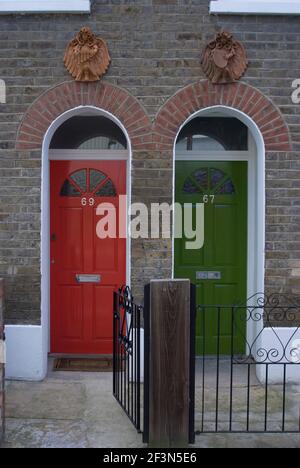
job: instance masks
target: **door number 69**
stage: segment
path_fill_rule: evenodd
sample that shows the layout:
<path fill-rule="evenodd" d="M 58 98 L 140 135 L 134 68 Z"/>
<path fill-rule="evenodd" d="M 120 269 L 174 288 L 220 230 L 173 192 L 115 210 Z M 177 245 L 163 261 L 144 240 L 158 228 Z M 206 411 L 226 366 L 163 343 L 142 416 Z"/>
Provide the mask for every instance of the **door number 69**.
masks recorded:
<path fill-rule="evenodd" d="M 82 198 L 81 201 L 82 206 L 94 206 L 95 204 L 95 199 L 93 198 Z"/>

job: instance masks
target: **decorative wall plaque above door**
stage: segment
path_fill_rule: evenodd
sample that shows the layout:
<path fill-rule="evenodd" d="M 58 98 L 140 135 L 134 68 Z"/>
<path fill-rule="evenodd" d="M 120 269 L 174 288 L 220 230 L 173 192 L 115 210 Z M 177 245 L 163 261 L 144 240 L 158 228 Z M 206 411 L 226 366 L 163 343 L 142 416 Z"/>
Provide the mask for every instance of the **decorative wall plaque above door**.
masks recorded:
<path fill-rule="evenodd" d="M 89 27 L 83 27 L 74 39 L 68 44 L 64 58 L 64 63 L 69 72 L 76 81 L 89 82 L 98 81 L 107 71 L 111 61 L 107 45 L 105 41 L 94 34 Z"/>
<path fill-rule="evenodd" d="M 203 53 L 201 62 L 204 73 L 213 84 L 225 84 L 234 82 L 240 79 L 245 72 L 248 66 L 248 60 L 244 46 L 238 41 L 234 39 L 232 34 L 225 31 L 221 31 L 216 36 L 214 40 L 207 44 Z"/>

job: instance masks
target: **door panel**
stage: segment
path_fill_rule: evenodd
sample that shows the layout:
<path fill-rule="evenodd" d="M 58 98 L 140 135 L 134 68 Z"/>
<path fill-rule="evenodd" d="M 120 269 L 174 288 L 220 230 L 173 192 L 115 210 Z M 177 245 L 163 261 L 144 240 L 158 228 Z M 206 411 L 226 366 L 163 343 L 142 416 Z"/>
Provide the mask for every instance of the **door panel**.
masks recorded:
<path fill-rule="evenodd" d="M 237 252 L 236 247 L 238 240 L 238 233 L 236 229 L 238 222 L 238 214 L 237 206 L 231 205 L 219 205 L 215 204 L 213 208 L 214 214 L 213 224 L 214 242 L 214 246 L 213 255 L 214 253 L 213 263 L 217 265 L 235 265 L 237 258 L 236 259 Z"/>
<path fill-rule="evenodd" d="M 93 230 L 93 244 L 94 248 L 93 263 L 93 269 L 98 270 L 105 271 L 112 274 L 118 274 L 118 254 L 119 250 L 118 247 L 119 239 L 113 239 L 109 238 L 103 239 L 99 239 L 97 235 L 95 230 Z M 96 208 L 93 213 L 93 225 L 96 225 L 99 220 L 99 216 L 96 215 Z M 115 207 L 118 208 L 118 204 L 115 204 Z"/>
<path fill-rule="evenodd" d="M 66 354 L 112 354 L 112 321 L 113 291 L 126 282 L 126 239 L 99 239 L 96 233 L 96 227 L 100 217 L 95 213 L 100 202 L 110 203 L 115 208 L 117 220 L 119 216 L 119 195 L 126 195 L 126 161 L 52 161 L 50 165 L 51 181 L 51 304 L 51 352 Z M 97 275 L 101 282 L 87 283 L 78 283 L 77 275 Z"/>
<path fill-rule="evenodd" d="M 204 227 L 205 239 L 203 248 L 199 250 L 187 250 L 185 246 L 186 238 L 175 240 L 175 278 L 188 278 L 196 285 L 197 305 L 228 306 L 245 302 L 247 287 L 247 162 L 176 162 L 176 202 L 193 204 L 205 202 Z M 231 331 L 232 325 L 231 312 L 213 307 L 205 311 L 199 312 L 196 327 L 196 346 L 198 354 L 202 354 L 204 349 L 207 354 L 216 354 L 218 350 L 218 324 L 220 328 L 220 352 L 227 355 L 231 350 Z M 246 344 L 234 337 L 235 352 L 243 352 Z M 199 273 L 206 275 L 208 271 L 217 273 L 218 278 L 199 279 Z M 205 330 L 205 342 L 202 331 Z"/>
<path fill-rule="evenodd" d="M 109 341 L 111 337 L 111 327 L 110 323 L 111 315 L 111 300 L 113 292 L 116 288 L 113 286 L 95 286 L 93 295 L 95 304 L 99 304 L 100 303 L 109 305 L 101 308 L 97 314 L 97 310 L 94 307 L 93 322 L 93 338 L 96 340 L 100 340 Z M 109 310 L 109 317 L 104 316 Z"/>
<path fill-rule="evenodd" d="M 83 339 L 83 334 L 84 330 L 83 327 L 84 323 L 83 308 L 83 295 L 82 286 L 78 286 L 60 285 L 58 295 L 62 313 L 59 315 L 58 328 L 63 339 L 68 340 L 79 340 Z"/>
<path fill-rule="evenodd" d="M 60 238 L 61 240 L 61 246 L 63 246 L 63 255 L 59 255 L 56 261 L 57 261 L 61 269 L 66 270 L 79 270 L 83 268 L 83 208 L 65 207 L 59 207 L 59 221 L 61 228 Z"/>

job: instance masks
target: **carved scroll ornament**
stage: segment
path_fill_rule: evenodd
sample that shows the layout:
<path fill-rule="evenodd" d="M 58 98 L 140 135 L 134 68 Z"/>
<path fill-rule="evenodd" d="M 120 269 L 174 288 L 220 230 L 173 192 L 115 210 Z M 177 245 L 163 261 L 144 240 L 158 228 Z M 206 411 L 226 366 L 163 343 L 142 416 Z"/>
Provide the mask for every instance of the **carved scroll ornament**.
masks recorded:
<path fill-rule="evenodd" d="M 98 81 L 107 71 L 111 61 L 107 45 L 103 39 L 99 38 L 87 27 L 83 27 L 74 39 L 69 44 L 67 47 L 64 58 L 64 63 L 69 72 L 76 81 L 89 82 Z"/>
<path fill-rule="evenodd" d="M 223 30 L 217 34 L 216 38 L 207 45 L 204 51 L 201 63 L 204 72 L 211 82 L 215 84 L 225 84 L 234 82 L 240 79 L 245 72 L 248 66 L 248 61 L 244 47 L 240 42 L 235 40 L 232 34 Z"/>

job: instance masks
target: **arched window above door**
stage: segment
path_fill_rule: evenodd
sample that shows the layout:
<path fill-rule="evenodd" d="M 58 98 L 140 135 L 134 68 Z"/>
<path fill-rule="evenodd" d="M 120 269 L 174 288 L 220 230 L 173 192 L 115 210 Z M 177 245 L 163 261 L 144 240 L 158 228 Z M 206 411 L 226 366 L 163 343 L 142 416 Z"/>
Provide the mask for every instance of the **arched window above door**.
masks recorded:
<path fill-rule="evenodd" d="M 69 119 L 60 126 L 55 132 L 51 141 L 50 149 L 65 149 L 88 150 L 127 150 L 127 142 L 124 134 L 120 127 L 111 120 L 102 116 L 76 116 Z"/>
<path fill-rule="evenodd" d="M 248 151 L 248 129 L 241 121 L 236 118 L 218 117 L 196 117 L 185 125 L 178 137 L 176 145 L 176 151 Z"/>

